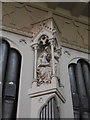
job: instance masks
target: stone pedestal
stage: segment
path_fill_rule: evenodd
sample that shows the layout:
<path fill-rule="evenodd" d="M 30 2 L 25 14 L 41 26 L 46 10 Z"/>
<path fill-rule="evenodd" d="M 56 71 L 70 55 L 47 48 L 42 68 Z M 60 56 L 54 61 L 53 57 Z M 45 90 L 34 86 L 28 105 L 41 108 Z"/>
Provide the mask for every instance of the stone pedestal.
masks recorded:
<path fill-rule="evenodd" d="M 56 96 L 59 102 L 57 103 L 60 104 L 64 104 L 66 100 L 65 101 L 64 92 L 64 88 L 63 87 L 59 87 L 58 83 L 57 78 L 53 76 L 52 79 L 52 80 L 51 84 L 43 84 L 39 86 L 36 87 L 32 86 L 33 87 L 28 90 L 28 94 L 31 99 L 31 118 L 39 118 L 39 114 L 40 110 L 43 106 L 44 105 L 45 105 L 48 100 L 49 99 L 54 96 Z M 60 108 L 60 105 L 59 106 Z"/>

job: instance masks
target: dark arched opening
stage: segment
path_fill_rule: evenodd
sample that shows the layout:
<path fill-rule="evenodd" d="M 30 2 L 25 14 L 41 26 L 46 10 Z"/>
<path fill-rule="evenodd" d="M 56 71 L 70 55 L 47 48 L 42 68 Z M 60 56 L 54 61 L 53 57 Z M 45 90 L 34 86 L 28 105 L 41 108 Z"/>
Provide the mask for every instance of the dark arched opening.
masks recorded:
<path fill-rule="evenodd" d="M 17 106 L 18 97 L 19 83 L 20 72 L 21 64 L 21 56 L 19 52 L 17 52 L 19 51 L 15 49 L 10 47 L 10 45 L 4 38 L 0 38 L 2 48 L 1 61 L 0 72 L 3 72 L 1 73 L 0 74 L 2 74 L 2 82 L 1 80 L 2 84 L 2 118 L 16 118 Z"/>
<path fill-rule="evenodd" d="M 74 112 L 75 118 L 79 118 L 83 119 L 90 118 L 90 64 L 86 61 L 82 59 L 79 59 L 77 62 L 77 64 L 71 63 L 69 66 L 69 72 L 71 87 L 72 97 Z"/>

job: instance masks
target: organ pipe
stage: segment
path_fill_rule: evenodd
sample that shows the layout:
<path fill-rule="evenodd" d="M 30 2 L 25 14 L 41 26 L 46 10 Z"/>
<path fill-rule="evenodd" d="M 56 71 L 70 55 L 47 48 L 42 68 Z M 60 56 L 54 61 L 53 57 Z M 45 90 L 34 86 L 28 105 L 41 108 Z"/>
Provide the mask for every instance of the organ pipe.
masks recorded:
<path fill-rule="evenodd" d="M 8 57 L 10 46 L 8 42 L 3 39 L 2 40 L 2 60 L 0 61 L 2 61 L 1 65 L 3 66 L 1 67 L 0 68 L 1 70 L 2 68 L 2 82 L 4 83 L 5 76 L 6 70 L 6 68 Z"/>
<path fill-rule="evenodd" d="M 18 93 L 19 81 L 20 69 L 21 61 L 21 57 L 18 51 L 12 48 L 10 50 L 7 66 L 7 68 L 5 80 L 5 86 L 3 94 L 4 94 L 3 107 L 3 118 L 15 118 L 16 112 L 17 101 Z"/>
<path fill-rule="evenodd" d="M 89 65 L 86 61 L 82 61 L 83 74 L 84 76 L 85 81 L 86 89 L 88 96 L 89 102 L 90 100 L 90 72 Z"/>
<path fill-rule="evenodd" d="M 46 106 L 46 118 L 49 119 L 49 115 L 48 110 L 49 112 L 48 105 L 46 105 Z"/>
<path fill-rule="evenodd" d="M 4 82 L 6 71 L 7 61 L 10 47 L 9 43 L 7 41 L 6 42 L 4 38 L 0 37 L 0 120 L 2 117 L 2 99 L 3 93 L 2 95 L 4 84 L 5 80 Z"/>
<path fill-rule="evenodd" d="M 78 92 L 80 96 L 86 96 L 86 92 L 84 82 L 82 70 L 80 61 L 79 60 L 76 66 L 76 79 Z"/>
<path fill-rule="evenodd" d="M 59 113 L 60 115 L 59 111 L 58 107 L 57 107 L 55 98 L 54 97 L 50 99 L 47 103 L 42 109 L 40 113 L 40 120 L 45 119 L 49 120 L 50 119 L 54 119 L 55 118 L 60 119 L 60 117 Z"/>
<path fill-rule="evenodd" d="M 74 116 L 75 120 L 80 120 L 80 111 L 79 110 L 75 110 L 74 108 Z"/>
<path fill-rule="evenodd" d="M 73 101 L 73 105 L 74 107 L 78 107 L 79 109 L 79 99 L 77 91 L 76 81 L 75 76 L 75 71 L 76 65 L 74 64 L 70 64 L 69 67 L 69 73 L 70 77 L 71 89 Z"/>
<path fill-rule="evenodd" d="M 82 110 L 83 109 L 87 109 L 88 110 L 89 109 L 89 105 L 88 98 L 86 92 L 84 80 L 83 74 L 82 70 L 83 72 L 81 65 L 81 61 L 78 61 L 76 68 L 76 79 L 78 92 L 80 97 L 80 102 Z"/>
<path fill-rule="evenodd" d="M 77 93 L 76 85 L 75 76 L 74 67 L 75 69 L 75 64 L 70 64 L 69 67 L 69 73 L 71 86 L 71 91 L 75 93 Z"/>
<path fill-rule="evenodd" d="M 80 117 L 80 111 L 79 106 L 80 108 L 79 103 L 79 99 L 77 91 L 76 81 L 75 76 L 75 72 L 76 64 L 70 64 L 69 67 L 69 73 L 71 86 L 72 97 L 74 110 L 74 115 L 75 119 L 79 119 Z"/>
<path fill-rule="evenodd" d="M 90 98 L 90 65 L 85 61 L 80 59 L 80 61 L 79 59 L 77 63 L 74 67 L 74 64 L 70 64 L 69 67 L 69 71 L 70 79 L 71 87 L 72 95 L 74 110 L 74 114 L 76 120 L 78 117 L 84 120 L 87 118 L 90 119 L 90 105 L 89 107 L 90 102 L 89 104 Z M 79 107 L 75 105 L 79 105 L 80 106 L 79 109 L 75 109 Z M 80 100 L 80 104 L 76 102 L 78 101 Z M 79 98 L 78 96 L 79 93 Z M 74 95 L 75 94 L 77 95 Z"/>
<path fill-rule="evenodd" d="M 48 103 L 49 111 L 49 118 L 52 119 L 52 112 L 51 109 L 52 111 L 51 99 Z"/>
<path fill-rule="evenodd" d="M 82 120 L 87 120 L 85 119 L 90 120 L 90 113 L 85 111 L 83 111 L 82 110 L 81 115 Z"/>

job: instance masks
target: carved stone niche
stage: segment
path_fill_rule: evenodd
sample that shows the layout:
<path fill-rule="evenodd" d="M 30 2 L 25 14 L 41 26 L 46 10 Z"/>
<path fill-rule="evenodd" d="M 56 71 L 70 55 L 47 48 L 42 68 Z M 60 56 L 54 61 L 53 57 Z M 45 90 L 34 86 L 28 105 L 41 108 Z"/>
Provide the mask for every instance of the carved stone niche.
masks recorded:
<path fill-rule="evenodd" d="M 36 86 L 40 86 L 42 84 L 50 84 L 52 82 L 52 78 L 55 77 L 59 79 L 57 75 L 58 71 L 58 68 L 57 67 L 59 62 L 59 58 L 61 53 L 61 48 L 58 42 L 57 32 L 56 31 L 55 27 L 53 23 L 53 19 L 51 18 L 47 18 L 49 19 L 44 20 L 44 24 L 43 21 L 40 22 L 34 25 L 33 30 L 35 30 L 35 33 L 33 35 L 33 40 L 31 41 L 31 45 L 34 49 L 34 78 L 33 82 L 35 83 L 36 81 Z M 35 28 L 39 28 L 37 30 L 37 32 Z"/>
<path fill-rule="evenodd" d="M 65 103 L 64 93 L 64 89 L 61 85 L 59 80 L 58 71 L 59 73 L 58 67 L 60 67 L 59 64 L 59 60 L 61 53 L 61 47 L 59 43 L 60 43 L 60 32 L 57 30 L 59 30 L 56 25 L 54 21 L 52 16 L 49 16 L 47 19 L 47 17 L 41 20 L 40 20 L 33 24 L 32 33 L 33 31 L 33 37 L 31 41 L 31 47 L 33 48 L 34 52 L 34 76 L 31 88 L 29 89 L 28 94 L 30 96 L 31 100 L 31 118 L 38 118 L 39 116 L 39 112 L 37 111 L 40 111 L 41 107 L 45 104 L 49 97 L 54 96 L 52 95 L 57 96 L 58 100 L 61 101 L 61 104 Z M 43 97 L 42 103 L 37 101 L 41 98 L 39 97 Z M 37 107 L 33 107 L 36 103 L 37 105 Z"/>
<path fill-rule="evenodd" d="M 39 85 L 45 83 L 51 83 L 51 77 L 52 73 L 51 66 L 51 57 L 50 44 L 49 39 L 47 35 L 42 35 L 39 40 L 38 48 L 38 52 L 37 67 L 37 84 Z"/>

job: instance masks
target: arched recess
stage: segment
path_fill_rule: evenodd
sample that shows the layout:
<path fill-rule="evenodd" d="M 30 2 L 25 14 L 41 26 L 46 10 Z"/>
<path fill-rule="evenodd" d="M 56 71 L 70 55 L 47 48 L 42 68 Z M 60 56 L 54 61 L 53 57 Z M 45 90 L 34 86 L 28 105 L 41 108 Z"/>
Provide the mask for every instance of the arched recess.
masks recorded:
<path fill-rule="evenodd" d="M 0 69 L 3 69 L 0 72 L 2 72 L 2 101 L 3 99 L 2 104 L 2 118 L 16 118 L 17 105 L 18 97 L 19 81 L 20 74 L 21 62 L 21 55 L 17 49 L 10 47 L 9 41 L 8 43 L 4 38 L 0 38 L 0 41 L 2 41 L 2 52 L 1 56 L 2 56 L 1 62 L 0 65 L 1 63 Z"/>
<path fill-rule="evenodd" d="M 88 59 L 87 61 L 84 59 L 78 59 L 77 62 L 73 63 L 70 63 L 68 67 L 69 68 L 69 72 L 71 87 L 72 98 L 73 104 L 74 114 L 75 118 L 83 119 L 90 118 L 90 65 L 88 61 L 87 63 Z"/>
<path fill-rule="evenodd" d="M 36 86 L 40 86 L 42 84 L 51 84 L 51 80 L 52 76 L 57 75 L 58 72 L 57 67 L 59 62 L 59 58 L 61 54 L 61 50 L 58 41 L 57 43 L 57 39 L 55 37 L 51 36 L 52 34 L 47 32 L 46 30 L 45 33 L 42 33 L 42 31 L 39 35 L 35 36 L 31 42 L 31 47 L 33 48 L 34 52 L 34 74 L 33 83 L 37 82 L 36 83 Z"/>
<path fill-rule="evenodd" d="M 47 119 L 60 119 L 60 114 L 59 107 L 57 105 L 57 101 L 55 96 L 53 96 L 50 98 L 49 99 L 43 107 L 41 108 L 40 113 L 40 120 Z"/>
<path fill-rule="evenodd" d="M 51 53 L 50 46 L 49 37 L 48 36 L 43 34 L 43 36 L 42 34 L 38 40 L 38 44 L 37 55 L 37 81 L 38 85 L 40 85 L 44 83 L 51 83 Z"/>

